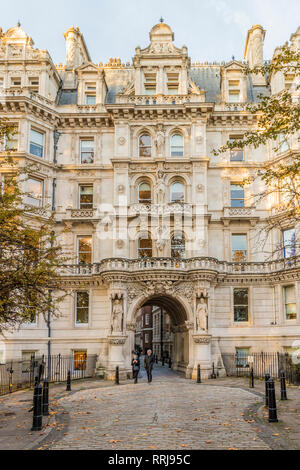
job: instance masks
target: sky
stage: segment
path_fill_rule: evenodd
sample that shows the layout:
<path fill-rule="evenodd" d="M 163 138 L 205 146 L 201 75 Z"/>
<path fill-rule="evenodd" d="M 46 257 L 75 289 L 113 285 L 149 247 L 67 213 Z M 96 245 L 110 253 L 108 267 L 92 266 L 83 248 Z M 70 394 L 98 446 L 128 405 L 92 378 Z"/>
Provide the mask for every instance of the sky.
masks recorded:
<path fill-rule="evenodd" d="M 107 62 L 110 57 L 119 57 L 124 63 L 131 60 L 135 53 L 136 46 L 145 47 L 149 44 L 149 32 L 162 16 L 165 22 L 170 26 L 175 34 L 175 46 L 180 47 L 186 45 L 192 61 L 228 61 L 233 56 L 240 61 L 243 57 L 244 48 L 247 32 L 253 24 L 261 24 L 266 30 L 264 53 L 265 59 L 270 59 L 275 48 L 285 43 L 300 24 L 300 0 L 294 0 L 123 0 L 12 0 L 8 1 L 0 0 L 1 10 L 0 25 L 4 31 L 16 25 L 19 19 L 24 30 L 35 41 L 35 47 L 48 50 L 55 64 L 65 61 L 65 44 L 63 33 L 71 26 L 78 26 L 83 34 L 93 63 Z"/>

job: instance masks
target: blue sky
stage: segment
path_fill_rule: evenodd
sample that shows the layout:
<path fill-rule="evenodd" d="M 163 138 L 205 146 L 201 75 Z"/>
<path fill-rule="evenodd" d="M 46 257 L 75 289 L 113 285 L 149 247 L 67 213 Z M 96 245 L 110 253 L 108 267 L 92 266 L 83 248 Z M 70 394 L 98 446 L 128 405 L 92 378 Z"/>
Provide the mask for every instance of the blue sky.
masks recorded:
<path fill-rule="evenodd" d="M 124 63 L 133 57 L 137 44 L 144 48 L 149 42 L 149 32 L 152 26 L 157 23 L 162 16 L 175 32 L 175 44 L 179 47 L 186 44 L 192 61 L 214 61 L 229 60 L 233 54 L 238 59 L 242 59 L 247 30 L 254 24 L 260 23 L 267 31 L 265 42 L 265 58 L 270 59 L 275 47 L 284 43 L 300 24 L 300 4 L 299 0 L 231 0 L 77 0 L 11 0 L 2 5 L 0 25 L 4 31 L 16 25 L 19 18 L 24 30 L 35 40 L 35 46 L 41 49 L 48 49 L 55 63 L 61 62 L 65 63 L 65 46 L 63 34 L 70 26 L 78 26 L 84 35 L 93 63 L 106 62 L 109 57 L 120 57 Z"/>

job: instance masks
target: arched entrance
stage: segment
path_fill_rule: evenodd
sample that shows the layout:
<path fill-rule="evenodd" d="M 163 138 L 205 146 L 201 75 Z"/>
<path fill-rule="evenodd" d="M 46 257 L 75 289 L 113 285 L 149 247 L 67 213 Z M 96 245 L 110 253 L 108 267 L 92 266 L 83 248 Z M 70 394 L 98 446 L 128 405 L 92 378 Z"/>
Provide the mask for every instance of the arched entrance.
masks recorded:
<path fill-rule="evenodd" d="M 171 357 L 172 365 L 172 369 L 178 371 L 183 372 L 188 376 L 189 367 L 191 367 L 190 361 L 191 357 L 191 336 L 190 331 L 193 324 L 191 320 L 192 314 L 190 306 L 184 299 L 180 299 L 177 297 L 162 293 L 143 296 L 137 300 L 128 312 L 128 316 L 131 320 L 132 326 L 126 350 L 126 365 L 128 365 L 131 357 L 131 353 L 137 343 L 138 333 L 142 338 L 140 345 L 143 351 L 148 345 L 161 360 L 162 354 L 166 358 Z M 153 318 L 149 318 L 150 314 Z"/>

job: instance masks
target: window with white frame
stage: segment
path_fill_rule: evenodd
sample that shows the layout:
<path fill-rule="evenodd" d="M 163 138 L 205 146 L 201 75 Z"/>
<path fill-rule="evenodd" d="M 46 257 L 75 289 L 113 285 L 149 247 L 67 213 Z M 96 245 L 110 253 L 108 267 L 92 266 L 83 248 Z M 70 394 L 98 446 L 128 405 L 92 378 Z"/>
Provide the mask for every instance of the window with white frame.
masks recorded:
<path fill-rule="evenodd" d="M 145 326 L 148 326 L 149 325 L 150 317 L 149 313 L 146 313 L 145 316 Z"/>
<path fill-rule="evenodd" d="M 240 184 L 232 184 L 230 185 L 231 195 L 231 207 L 244 207 L 245 205 L 245 199 L 244 190 L 244 186 Z"/>
<path fill-rule="evenodd" d="M 76 291 L 75 306 L 75 321 L 76 325 L 84 325 L 88 324 L 89 318 L 89 292 L 85 291 L 78 291 L 77 293 Z"/>
<path fill-rule="evenodd" d="M 144 76 L 145 80 L 144 82 L 145 94 L 148 95 L 155 95 L 156 93 L 156 72 L 145 72 Z"/>
<path fill-rule="evenodd" d="M 34 93 L 38 93 L 39 91 L 39 77 L 30 77 L 29 80 L 29 87 L 30 91 Z"/>
<path fill-rule="evenodd" d="M 295 228 L 291 228 L 282 231 L 283 248 L 284 254 L 284 258 L 288 258 L 291 257 L 296 256 L 296 239 Z"/>
<path fill-rule="evenodd" d="M 44 133 L 38 131 L 34 129 L 31 129 L 30 134 L 30 154 L 43 158 L 44 154 Z"/>
<path fill-rule="evenodd" d="M 249 314 L 248 309 L 248 289 L 244 289 L 236 288 L 233 291 L 234 316 L 234 322 L 248 322 L 248 318 Z"/>
<path fill-rule="evenodd" d="M 289 286 L 285 286 L 284 289 L 284 298 L 285 316 L 286 320 L 293 320 L 297 318 L 296 299 L 296 292 L 295 285 L 291 285 Z"/>
<path fill-rule="evenodd" d="M 17 151 L 18 149 L 18 137 L 19 139 L 18 130 L 18 126 L 16 125 L 12 125 L 11 130 L 11 131 L 7 137 L 5 137 L 5 150 L 9 151 Z"/>
<path fill-rule="evenodd" d="M 145 333 L 145 344 L 148 344 L 149 342 L 149 334 L 147 333 Z"/>
<path fill-rule="evenodd" d="M 93 207 L 93 186 L 91 185 L 80 185 L 79 188 L 79 208 L 82 209 L 92 209 Z"/>
<path fill-rule="evenodd" d="M 243 139 L 243 136 L 230 136 L 229 140 L 230 142 L 231 143 L 236 144 L 236 147 L 232 149 L 230 149 L 230 161 L 233 162 L 243 161 L 244 159 L 244 153 L 242 148 L 239 148 L 238 143 L 238 141 Z"/>
<path fill-rule="evenodd" d="M 167 84 L 168 94 L 170 95 L 174 95 L 178 94 L 179 84 L 179 73 L 176 73 L 171 72 L 167 73 Z"/>
<path fill-rule="evenodd" d="M 96 103 L 96 83 L 94 82 L 87 82 L 85 85 L 85 104 L 90 105 L 95 105 Z"/>
<path fill-rule="evenodd" d="M 81 264 L 90 264 L 92 261 L 92 237 L 90 236 L 86 236 L 84 237 L 79 237 L 78 240 L 78 263 Z"/>
<path fill-rule="evenodd" d="M 31 205 L 35 207 L 42 207 L 43 205 L 43 181 L 41 180 L 30 177 L 27 181 L 26 183 L 27 189 L 25 199 L 25 203 Z"/>
<path fill-rule="evenodd" d="M 184 139 L 182 134 L 176 133 L 172 135 L 170 139 L 170 152 L 171 156 L 178 157 L 184 156 Z"/>
<path fill-rule="evenodd" d="M 22 82 L 21 81 L 21 77 L 12 77 L 11 80 L 11 86 L 20 87 Z"/>
<path fill-rule="evenodd" d="M 238 79 L 229 79 L 228 82 L 228 94 L 229 102 L 231 103 L 235 103 L 240 102 L 240 80 Z"/>
<path fill-rule="evenodd" d="M 139 156 L 142 157 L 151 157 L 152 149 L 152 141 L 151 136 L 147 133 L 143 133 L 139 138 Z"/>
<path fill-rule="evenodd" d="M 185 191 L 184 184 L 180 182 L 177 181 L 177 182 L 172 183 L 170 189 L 170 202 L 184 202 L 185 198 Z"/>
<path fill-rule="evenodd" d="M 92 164 L 94 161 L 94 140 L 92 139 L 81 139 L 80 142 L 80 153 L 81 163 L 84 164 Z"/>
<path fill-rule="evenodd" d="M 235 262 L 242 262 L 247 260 L 247 235 L 243 234 L 232 234 L 232 261 Z"/>

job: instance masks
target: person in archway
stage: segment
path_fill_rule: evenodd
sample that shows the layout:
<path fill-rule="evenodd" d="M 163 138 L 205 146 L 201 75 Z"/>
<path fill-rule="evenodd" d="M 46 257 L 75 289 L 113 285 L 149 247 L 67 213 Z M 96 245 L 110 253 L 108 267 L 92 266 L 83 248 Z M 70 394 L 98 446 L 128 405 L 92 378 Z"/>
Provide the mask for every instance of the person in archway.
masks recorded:
<path fill-rule="evenodd" d="M 145 356 L 144 362 L 144 366 L 147 372 L 148 382 L 149 383 L 153 382 L 152 381 L 152 372 L 154 361 L 154 357 L 151 349 L 148 349 Z"/>
<path fill-rule="evenodd" d="M 140 368 L 140 361 L 138 356 L 134 352 L 133 356 L 131 366 L 132 364 L 133 377 L 135 385 L 136 384 L 138 380 L 138 376 Z"/>

